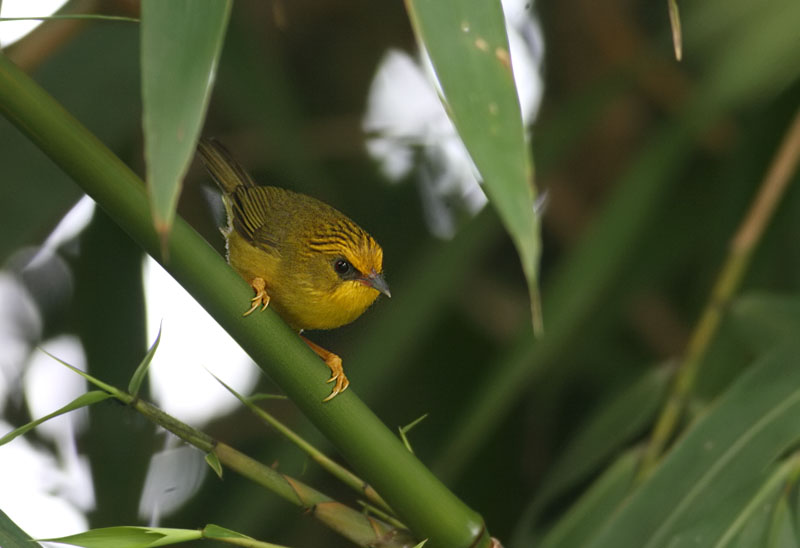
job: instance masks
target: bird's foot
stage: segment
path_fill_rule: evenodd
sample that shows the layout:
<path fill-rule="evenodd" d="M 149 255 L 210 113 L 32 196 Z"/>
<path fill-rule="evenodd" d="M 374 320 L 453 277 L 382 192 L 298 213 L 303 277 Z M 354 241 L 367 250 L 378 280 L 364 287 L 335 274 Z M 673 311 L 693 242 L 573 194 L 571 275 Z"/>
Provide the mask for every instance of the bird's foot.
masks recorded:
<path fill-rule="evenodd" d="M 256 293 L 255 297 L 251 299 L 252 306 L 248 311 L 243 314 L 243 316 L 247 316 L 260 307 L 263 311 L 269 306 L 270 298 L 266 291 L 266 281 L 262 278 L 258 277 L 253 279 L 250 283 L 251 286 Z"/>
<path fill-rule="evenodd" d="M 347 389 L 350 383 L 343 370 L 342 361 L 340 357 L 334 353 L 312 342 L 308 339 L 301 335 L 303 339 L 314 352 L 319 355 L 331 371 L 331 377 L 325 382 L 334 384 L 332 391 L 322 402 L 330 401 L 336 396 Z"/>
<path fill-rule="evenodd" d="M 343 370 L 341 358 L 335 354 L 331 353 L 328 359 L 325 360 L 326 365 L 331 369 L 332 376 L 325 382 L 328 383 L 334 382 L 335 383 L 330 395 L 323 399 L 323 403 L 329 401 L 337 395 L 347 389 L 350 383 Z"/>

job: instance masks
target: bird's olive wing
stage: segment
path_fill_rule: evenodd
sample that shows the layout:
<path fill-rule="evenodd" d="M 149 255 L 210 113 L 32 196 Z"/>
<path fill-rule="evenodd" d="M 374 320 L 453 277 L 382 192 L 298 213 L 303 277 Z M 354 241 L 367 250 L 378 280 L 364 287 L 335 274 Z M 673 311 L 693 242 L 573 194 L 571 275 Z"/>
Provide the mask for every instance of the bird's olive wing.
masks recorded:
<path fill-rule="evenodd" d="M 234 229 L 249 242 L 257 247 L 261 247 L 268 251 L 275 249 L 278 245 L 278 240 L 275 233 L 272 229 L 275 223 L 275 218 L 276 211 L 266 187 L 244 187 L 240 186 L 236 191 L 230 194 L 231 208 Z"/>

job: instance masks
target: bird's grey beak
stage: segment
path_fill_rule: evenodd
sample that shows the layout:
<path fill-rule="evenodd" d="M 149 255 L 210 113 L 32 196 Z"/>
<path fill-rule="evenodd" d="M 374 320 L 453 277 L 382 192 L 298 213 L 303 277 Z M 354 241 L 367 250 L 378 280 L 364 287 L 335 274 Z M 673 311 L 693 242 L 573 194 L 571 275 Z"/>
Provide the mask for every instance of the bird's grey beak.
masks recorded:
<path fill-rule="evenodd" d="M 371 287 L 377 290 L 391 299 L 391 293 L 388 285 L 384 278 L 383 274 L 379 274 L 373 271 L 368 275 L 364 278 L 364 282 Z"/>

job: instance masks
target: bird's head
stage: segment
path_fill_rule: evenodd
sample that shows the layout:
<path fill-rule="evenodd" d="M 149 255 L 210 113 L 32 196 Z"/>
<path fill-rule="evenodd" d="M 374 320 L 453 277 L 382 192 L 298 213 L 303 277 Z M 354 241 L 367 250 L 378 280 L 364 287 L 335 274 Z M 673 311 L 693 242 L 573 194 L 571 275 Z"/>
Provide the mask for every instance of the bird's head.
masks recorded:
<path fill-rule="evenodd" d="M 309 293 L 313 293 L 317 302 L 316 309 L 322 322 L 333 327 L 351 322 L 363 313 L 381 293 L 391 298 L 391 294 L 383 273 L 383 251 L 379 244 L 365 231 L 346 218 L 328 225 L 317 231 L 309 238 L 305 247 L 306 271 L 311 275 L 306 283 Z"/>

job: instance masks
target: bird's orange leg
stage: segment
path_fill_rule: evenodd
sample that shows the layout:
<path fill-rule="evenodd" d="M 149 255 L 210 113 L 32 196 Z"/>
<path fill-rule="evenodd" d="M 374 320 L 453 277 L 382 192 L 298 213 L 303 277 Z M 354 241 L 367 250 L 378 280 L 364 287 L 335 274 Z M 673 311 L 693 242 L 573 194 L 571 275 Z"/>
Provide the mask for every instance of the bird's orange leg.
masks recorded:
<path fill-rule="evenodd" d="M 323 402 L 329 401 L 337 395 L 347 389 L 350 383 L 343 370 L 341 358 L 337 355 L 318 345 L 301 335 L 301 337 L 314 352 L 322 358 L 322 359 L 331 370 L 332 374 L 327 383 L 335 382 L 334 386 L 329 396 L 326 397 Z"/>
<path fill-rule="evenodd" d="M 271 298 L 266 291 L 266 283 L 264 279 L 256 276 L 250 283 L 251 286 L 256 293 L 255 297 L 251 299 L 252 306 L 248 311 L 243 314 L 243 316 L 247 316 L 256 310 L 260 305 L 264 311 L 268 306 Z"/>

